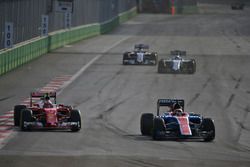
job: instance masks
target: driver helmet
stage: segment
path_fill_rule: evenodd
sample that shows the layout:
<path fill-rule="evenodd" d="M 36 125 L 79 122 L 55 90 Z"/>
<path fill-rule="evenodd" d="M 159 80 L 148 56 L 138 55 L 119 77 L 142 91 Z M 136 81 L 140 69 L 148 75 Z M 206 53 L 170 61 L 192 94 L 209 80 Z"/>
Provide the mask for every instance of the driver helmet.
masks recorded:
<path fill-rule="evenodd" d="M 44 97 L 44 101 L 49 101 L 50 99 L 50 97 L 47 92 Z"/>
<path fill-rule="evenodd" d="M 173 115 L 177 115 L 181 116 L 183 113 L 183 111 L 181 105 L 179 103 L 175 103 L 173 106 Z"/>
<path fill-rule="evenodd" d="M 182 56 L 179 55 L 175 56 L 176 61 L 177 60 L 180 60 L 182 58 L 180 57 Z"/>
<path fill-rule="evenodd" d="M 180 109 L 182 108 L 180 104 L 178 103 L 174 103 L 173 108 L 173 110 Z"/>
<path fill-rule="evenodd" d="M 44 97 L 44 108 L 48 108 L 52 106 L 52 101 L 51 103 L 50 98 L 48 94 L 47 93 Z"/>

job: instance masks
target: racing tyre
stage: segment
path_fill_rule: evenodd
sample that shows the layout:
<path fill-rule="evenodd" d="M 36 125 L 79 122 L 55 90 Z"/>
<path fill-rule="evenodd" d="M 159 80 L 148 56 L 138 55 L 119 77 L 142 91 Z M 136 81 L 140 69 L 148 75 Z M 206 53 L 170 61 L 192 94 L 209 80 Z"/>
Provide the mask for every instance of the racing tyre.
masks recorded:
<path fill-rule="evenodd" d="M 196 62 L 197 61 L 193 60 L 193 73 L 197 72 L 196 71 Z"/>
<path fill-rule="evenodd" d="M 163 136 L 158 133 L 162 132 L 165 133 L 166 129 L 164 120 L 162 118 L 158 117 L 156 117 L 153 121 L 153 125 L 152 136 L 153 140 L 160 140 Z"/>
<path fill-rule="evenodd" d="M 128 64 L 123 58 L 123 65 L 127 65 Z"/>
<path fill-rule="evenodd" d="M 194 74 L 196 70 L 196 65 L 195 60 L 191 60 L 191 61 L 185 63 L 185 67 L 186 65 L 185 69 L 186 69 L 185 73 L 190 74 Z"/>
<path fill-rule="evenodd" d="M 72 110 L 71 113 L 70 118 L 70 122 L 77 122 L 78 124 L 79 125 L 74 125 L 71 127 L 71 131 L 76 132 L 80 130 L 81 128 L 81 115 L 80 110 Z"/>
<path fill-rule="evenodd" d="M 123 56 L 123 65 L 127 65 L 128 63 L 124 61 L 125 60 L 128 58 L 128 52 L 124 53 Z"/>
<path fill-rule="evenodd" d="M 21 114 L 20 116 L 22 110 L 27 108 L 26 107 L 25 105 L 16 105 L 14 108 L 14 126 L 19 126 L 20 124 L 20 118 Z"/>
<path fill-rule="evenodd" d="M 191 67 L 190 68 L 189 74 L 194 74 L 196 71 L 196 64 L 195 60 L 192 60 L 190 64 Z"/>
<path fill-rule="evenodd" d="M 156 65 L 158 61 L 158 57 L 157 53 L 153 52 L 155 53 L 152 53 L 152 57 L 155 62 L 153 65 Z"/>
<path fill-rule="evenodd" d="M 160 60 L 158 64 L 158 73 L 168 73 L 169 72 L 168 67 L 169 66 L 165 66 L 163 61 Z"/>
<path fill-rule="evenodd" d="M 208 118 L 204 118 L 202 122 L 202 131 L 206 131 L 209 135 L 205 138 L 204 137 L 204 141 L 209 142 L 214 140 L 215 136 L 215 127 L 213 122 L 212 119 Z"/>
<path fill-rule="evenodd" d="M 24 109 L 22 110 L 20 116 L 21 114 L 20 121 L 20 127 L 22 131 L 30 130 L 29 129 L 29 127 L 27 127 L 23 124 L 26 122 L 32 122 L 32 110 L 28 109 Z"/>
<path fill-rule="evenodd" d="M 153 126 L 153 119 L 154 115 L 151 113 L 144 113 L 141 115 L 140 126 L 141 134 L 146 136 L 150 136 L 151 134 L 151 133 Z"/>

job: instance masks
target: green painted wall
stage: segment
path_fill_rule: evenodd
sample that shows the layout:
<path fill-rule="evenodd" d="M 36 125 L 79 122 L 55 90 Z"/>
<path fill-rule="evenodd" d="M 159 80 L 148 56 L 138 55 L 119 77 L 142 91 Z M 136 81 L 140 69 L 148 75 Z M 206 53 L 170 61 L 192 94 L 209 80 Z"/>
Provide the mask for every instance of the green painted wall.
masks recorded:
<path fill-rule="evenodd" d="M 124 22 L 128 20 L 136 15 L 136 8 L 132 8 L 132 9 L 126 12 L 120 14 L 116 17 L 110 20 L 100 24 L 99 23 L 88 25 L 81 26 L 73 28 L 69 30 L 64 30 L 52 33 L 47 37 L 40 38 L 33 40 L 29 42 L 26 42 L 13 48 L 1 51 L 0 52 L 0 76 L 36 58 L 53 50 L 64 46 L 64 45 L 72 43 L 85 39 L 102 34 L 112 31 L 115 27 Z"/>

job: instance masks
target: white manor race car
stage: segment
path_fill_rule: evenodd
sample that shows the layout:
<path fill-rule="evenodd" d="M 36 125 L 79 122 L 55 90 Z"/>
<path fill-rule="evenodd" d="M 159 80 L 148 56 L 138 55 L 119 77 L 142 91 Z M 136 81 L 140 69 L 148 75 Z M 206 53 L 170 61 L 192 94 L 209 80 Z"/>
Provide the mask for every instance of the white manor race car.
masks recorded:
<path fill-rule="evenodd" d="M 134 48 L 134 51 L 129 52 L 125 52 L 123 55 L 123 65 L 155 65 L 157 64 L 158 56 L 156 52 L 149 52 L 149 46 L 144 44 L 136 44 Z"/>
<path fill-rule="evenodd" d="M 171 54 L 171 58 L 165 59 L 161 59 L 158 64 L 158 73 L 162 73 L 177 74 L 194 74 L 196 71 L 196 63 L 195 59 L 186 59 L 182 57 L 186 56 L 186 51 L 174 50 L 175 51 L 171 51 L 170 56 Z"/>

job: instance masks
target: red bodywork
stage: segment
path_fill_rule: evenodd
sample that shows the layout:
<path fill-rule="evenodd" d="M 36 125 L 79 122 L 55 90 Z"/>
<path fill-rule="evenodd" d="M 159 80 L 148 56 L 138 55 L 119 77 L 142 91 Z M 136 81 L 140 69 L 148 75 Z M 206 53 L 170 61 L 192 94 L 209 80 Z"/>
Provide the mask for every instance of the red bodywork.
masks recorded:
<path fill-rule="evenodd" d="M 19 126 L 23 130 L 40 129 L 44 128 L 47 129 L 69 129 L 74 132 L 79 131 L 81 128 L 81 115 L 80 110 L 76 109 L 74 109 L 70 106 L 60 104 L 56 104 L 56 92 L 50 92 L 46 93 L 42 92 L 32 92 L 30 98 L 30 106 L 18 105 L 17 104 L 14 108 L 14 120 L 15 126 Z"/>
<path fill-rule="evenodd" d="M 46 122 L 47 126 L 57 126 L 58 122 L 57 115 L 57 109 L 55 108 L 45 108 L 44 110 L 46 114 Z"/>
<path fill-rule="evenodd" d="M 189 114 L 184 115 L 186 116 L 175 116 L 179 124 L 180 130 L 182 135 L 192 135 L 192 134 L 189 124 L 189 119 L 187 115 Z"/>
<path fill-rule="evenodd" d="M 44 127 L 53 128 L 53 127 L 57 127 L 63 122 L 68 122 L 68 120 L 70 117 L 70 113 L 72 108 L 69 106 L 60 105 L 52 108 L 40 108 L 36 106 L 29 108 L 32 110 L 33 116 L 37 122 L 42 122 Z"/>

